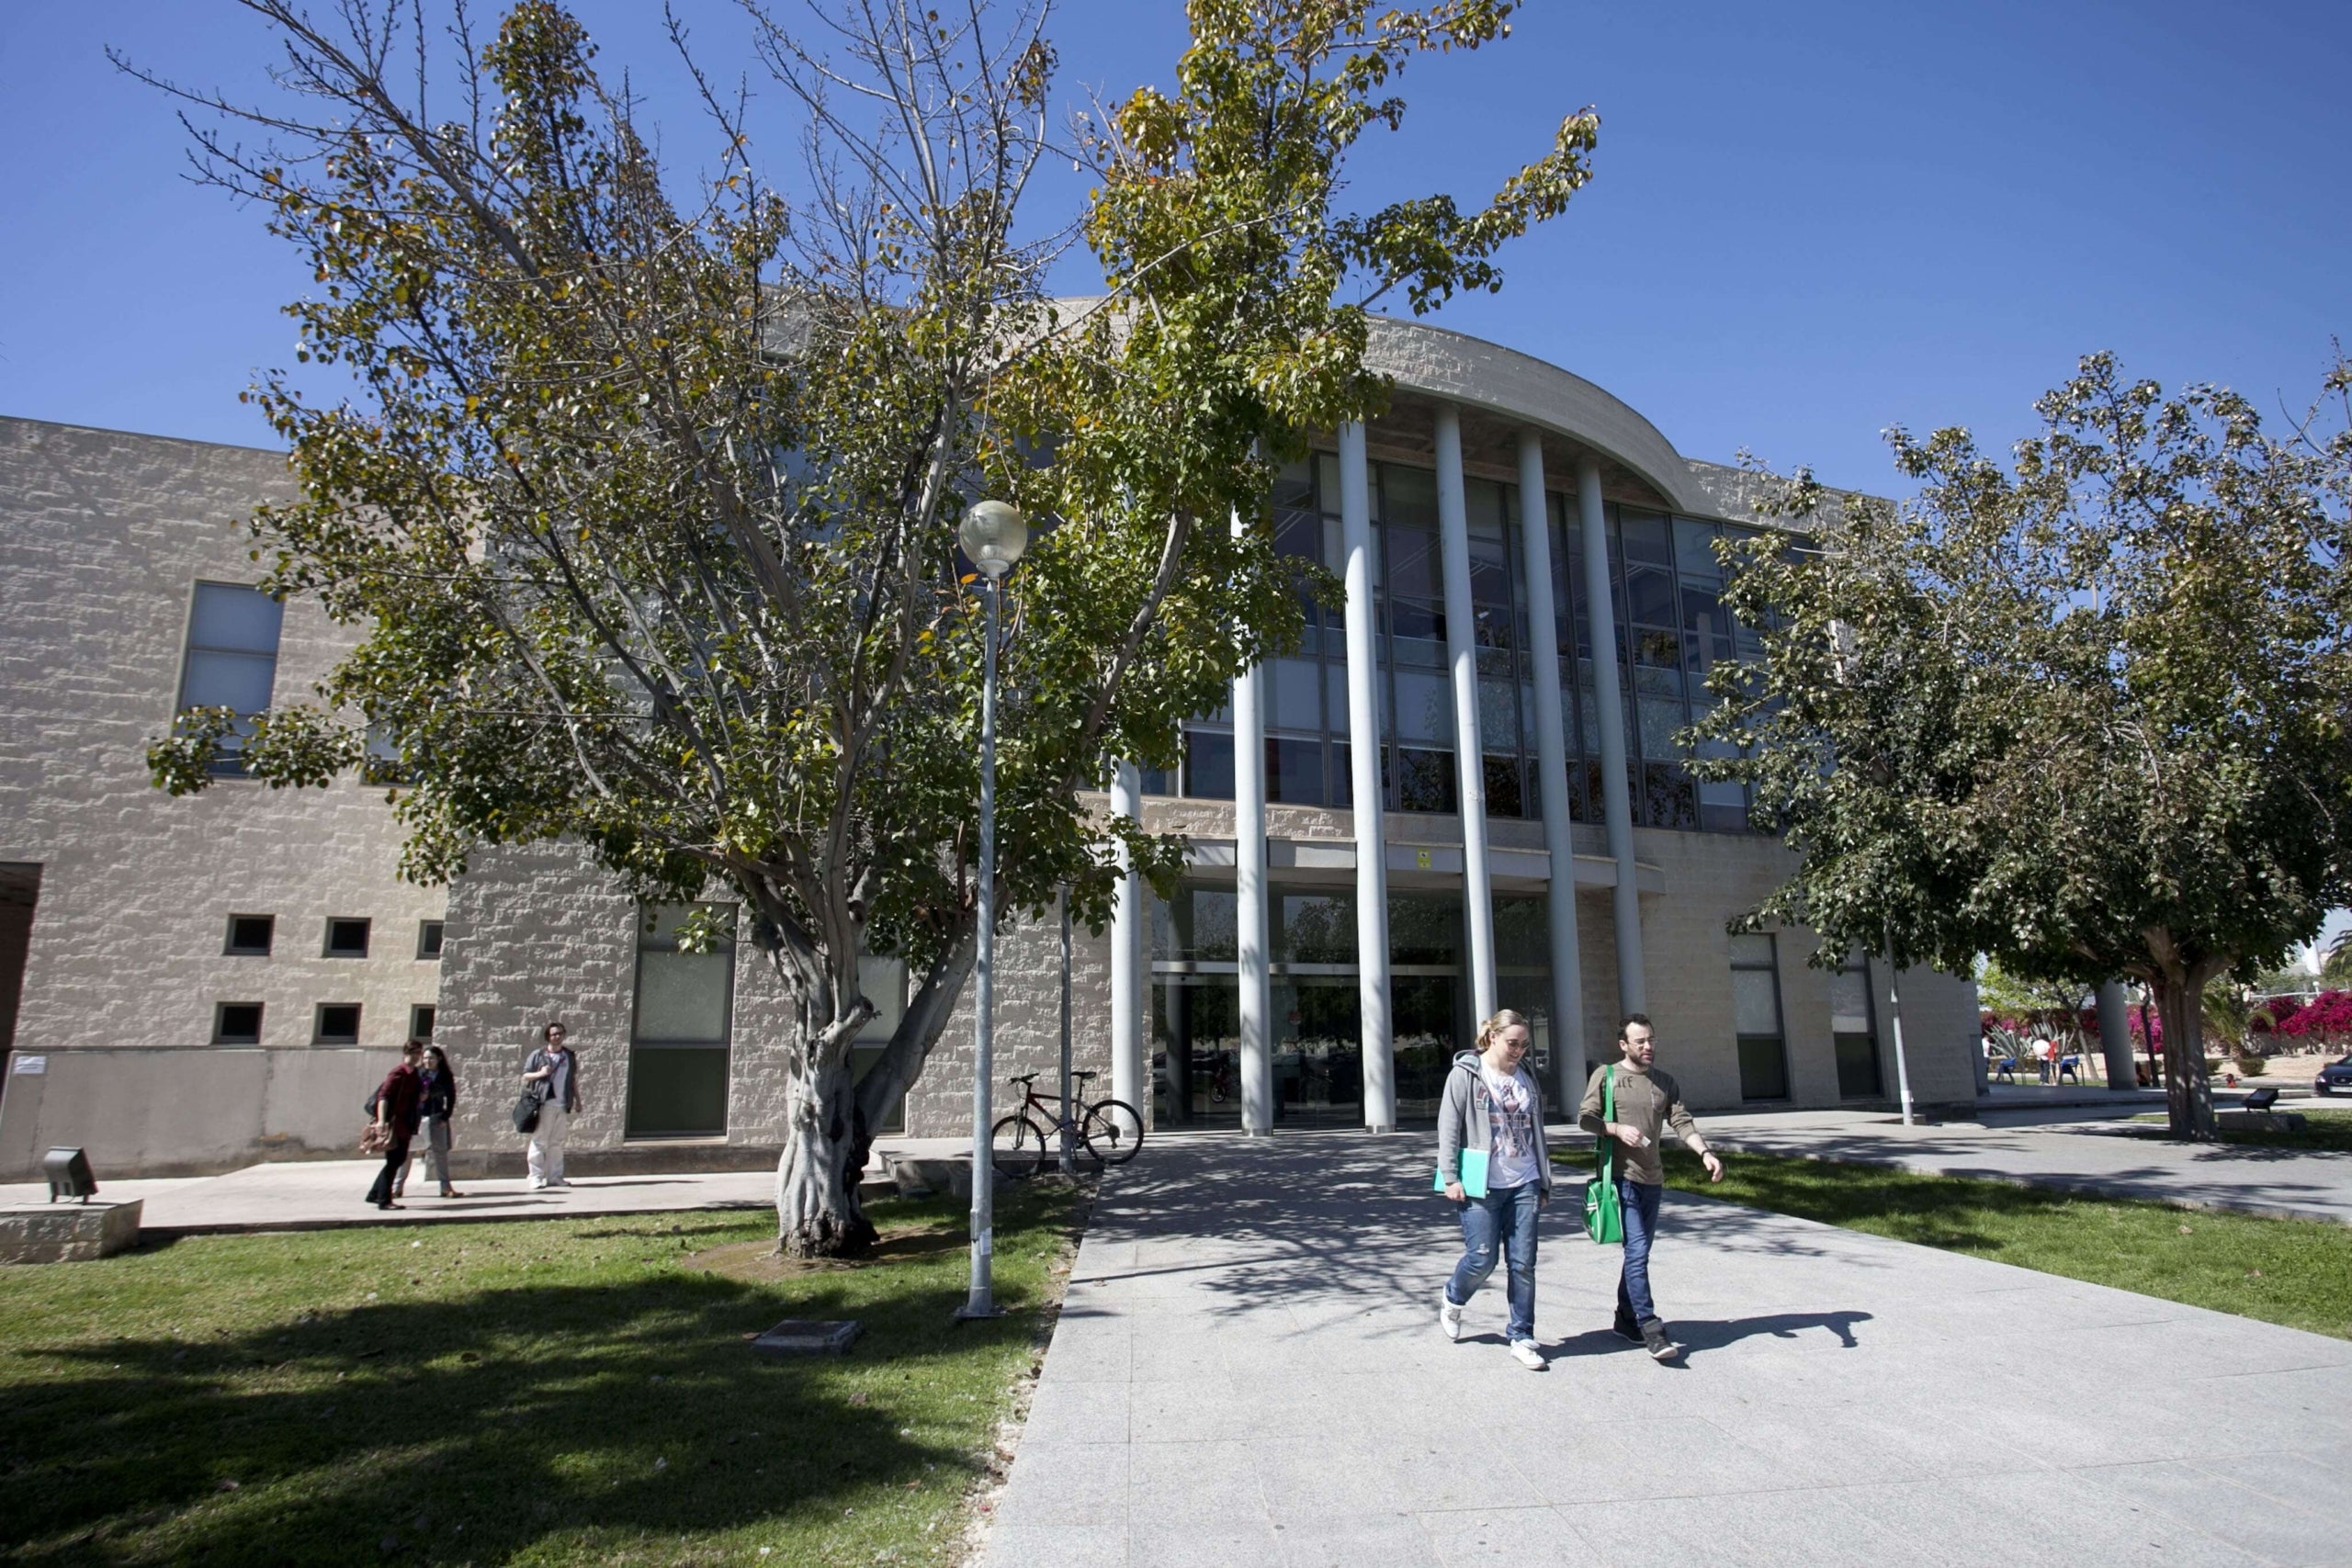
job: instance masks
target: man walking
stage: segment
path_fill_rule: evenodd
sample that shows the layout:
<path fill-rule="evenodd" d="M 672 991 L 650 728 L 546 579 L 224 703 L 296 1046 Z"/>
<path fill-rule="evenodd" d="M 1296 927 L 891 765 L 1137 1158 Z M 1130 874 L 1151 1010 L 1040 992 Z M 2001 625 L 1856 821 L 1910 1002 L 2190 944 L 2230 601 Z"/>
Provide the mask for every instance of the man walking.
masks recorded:
<path fill-rule="evenodd" d="M 566 1187 L 562 1147 L 570 1116 L 582 1110 L 577 1056 L 567 1045 L 568 1032 L 561 1023 L 549 1022 L 543 1030 L 543 1044 L 527 1059 L 522 1078 L 538 1086 L 542 1103 L 527 1151 L 528 1184 L 532 1190 Z"/>
<path fill-rule="evenodd" d="M 419 1127 L 422 1085 L 417 1067 L 424 1050 L 420 1042 L 413 1039 L 403 1044 L 401 1061 L 383 1079 L 376 1097 L 376 1124 L 388 1134 L 384 1164 L 368 1195 L 367 1201 L 382 1211 L 403 1207 L 395 1201 L 395 1182 L 407 1168 L 410 1144 Z"/>
<path fill-rule="evenodd" d="M 1620 1022 L 1620 1061 L 1594 1071 L 1580 1106 L 1579 1125 L 1599 1137 L 1614 1138 L 1621 1146 L 1618 1189 L 1623 1213 L 1623 1253 L 1614 1329 L 1623 1337 L 1644 1344 L 1656 1360 L 1666 1361 L 1680 1357 L 1682 1348 L 1671 1340 L 1657 1313 L 1650 1291 L 1648 1265 L 1657 1226 L 1664 1177 L 1658 1140 L 1667 1127 L 1704 1162 L 1711 1181 L 1720 1181 L 1724 1167 L 1699 1134 L 1673 1077 L 1654 1066 L 1655 1037 L 1649 1019 L 1634 1012 Z M 1603 1109 L 1613 1092 L 1614 1120 L 1604 1119 Z"/>

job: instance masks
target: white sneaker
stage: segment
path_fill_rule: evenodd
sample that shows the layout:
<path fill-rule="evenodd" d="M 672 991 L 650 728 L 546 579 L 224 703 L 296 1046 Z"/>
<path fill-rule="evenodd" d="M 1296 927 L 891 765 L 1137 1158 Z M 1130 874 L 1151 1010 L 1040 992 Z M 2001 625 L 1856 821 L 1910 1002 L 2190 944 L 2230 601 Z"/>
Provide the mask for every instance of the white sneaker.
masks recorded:
<path fill-rule="evenodd" d="M 1548 1363 L 1533 1340 L 1513 1340 L 1509 1348 L 1513 1358 L 1529 1370 L 1544 1371 L 1548 1369 Z"/>
<path fill-rule="evenodd" d="M 1464 1307 L 1451 1303 L 1442 1290 L 1441 1300 L 1440 1321 L 1441 1327 L 1449 1340 L 1458 1341 L 1462 1334 Z"/>

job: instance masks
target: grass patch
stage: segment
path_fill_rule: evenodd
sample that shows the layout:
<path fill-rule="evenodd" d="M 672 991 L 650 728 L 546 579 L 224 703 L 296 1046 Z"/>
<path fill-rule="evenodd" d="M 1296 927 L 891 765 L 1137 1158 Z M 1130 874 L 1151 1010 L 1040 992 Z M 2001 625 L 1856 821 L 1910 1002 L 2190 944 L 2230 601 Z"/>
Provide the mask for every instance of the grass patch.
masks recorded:
<path fill-rule="evenodd" d="M 2154 1202 L 2088 1198 L 1996 1182 L 1917 1174 L 1876 1167 L 1727 1151 L 1724 1181 L 1711 1184 L 1697 1159 L 1679 1148 L 1665 1151 L 1669 1187 L 1836 1225 L 2327 1335 L 2352 1339 L 2352 1227 L 2320 1222 L 2185 1210 Z"/>
<path fill-rule="evenodd" d="M 2218 1132 L 2220 1142 L 2244 1146 L 2352 1152 L 2352 1110 L 2312 1110 L 2306 1101 L 2278 1103 L 2274 1110 L 2305 1115 L 2306 1125 L 2301 1131 L 2264 1131 L 2223 1128 Z M 2134 1123 L 2149 1124 L 2153 1130 L 2145 1135 L 2162 1136 L 2166 1119 L 2162 1113 L 2138 1115 L 2132 1119 Z"/>
<path fill-rule="evenodd" d="M 36 1562 L 944 1563 L 957 1553 L 965 1505 L 1036 1350 L 1082 1200 L 1057 1182 L 1000 1187 L 994 1268 L 1002 1320 L 955 1325 L 967 1271 L 962 1205 L 947 1200 L 872 1205 L 886 1239 L 874 1257 L 853 1265 L 795 1265 L 772 1258 L 773 1215 L 699 1213 L 189 1238 L 100 1261 L 0 1269 L 0 1557 Z M 845 1359 L 800 1364 L 763 1361 L 745 1340 L 784 1317 L 862 1319 L 865 1335 Z"/>

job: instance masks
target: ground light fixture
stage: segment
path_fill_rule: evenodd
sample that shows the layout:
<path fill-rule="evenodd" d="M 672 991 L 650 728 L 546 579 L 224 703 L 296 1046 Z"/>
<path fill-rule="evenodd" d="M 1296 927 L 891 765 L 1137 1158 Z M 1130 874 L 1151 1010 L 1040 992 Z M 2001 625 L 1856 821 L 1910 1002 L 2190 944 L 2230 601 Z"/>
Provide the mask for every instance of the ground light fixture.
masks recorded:
<path fill-rule="evenodd" d="M 1001 583 L 1026 548 L 1027 526 L 1017 508 L 992 498 L 977 502 L 966 511 L 958 528 L 958 544 L 978 570 L 985 610 L 979 818 L 979 854 L 971 1180 L 970 1279 L 967 1303 L 956 1313 L 958 1320 L 998 1316 L 992 1284 L 992 1229 L 993 1168 L 991 1140 L 995 888 L 995 744 L 997 664 Z"/>

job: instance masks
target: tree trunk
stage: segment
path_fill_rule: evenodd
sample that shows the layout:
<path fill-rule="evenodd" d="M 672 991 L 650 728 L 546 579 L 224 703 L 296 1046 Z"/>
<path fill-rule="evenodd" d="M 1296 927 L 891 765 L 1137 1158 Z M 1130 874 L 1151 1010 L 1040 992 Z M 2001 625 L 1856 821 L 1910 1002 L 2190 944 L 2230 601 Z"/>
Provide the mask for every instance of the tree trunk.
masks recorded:
<path fill-rule="evenodd" d="M 857 1193 L 871 1137 L 860 1122 L 846 1052 L 834 1063 L 805 1062 L 812 1048 L 805 1046 L 788 1081 L 787 1136 L 777 1171 L 776 1192 L 779 1250 L 795 1258 L 845 1258 L 862 1255 L 876 1239 L 876 1232 L 864 1215 Z"/>
<path fill-rule="evenodd" d="M 2202 985 L 2192 989 L 2186 979 L 2165 975 L 2157 984 L 2157 1002 L 2162 1029 L 2169 1131 L 2172 1137 L 2200 1142 L 2215 1141 L 2216 1132 L 2211 1091 L 2202 1049 Z"/>

